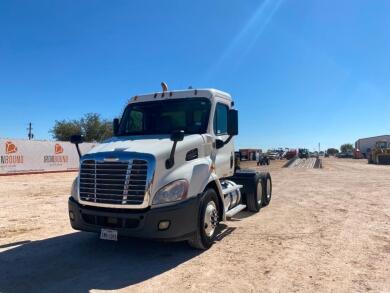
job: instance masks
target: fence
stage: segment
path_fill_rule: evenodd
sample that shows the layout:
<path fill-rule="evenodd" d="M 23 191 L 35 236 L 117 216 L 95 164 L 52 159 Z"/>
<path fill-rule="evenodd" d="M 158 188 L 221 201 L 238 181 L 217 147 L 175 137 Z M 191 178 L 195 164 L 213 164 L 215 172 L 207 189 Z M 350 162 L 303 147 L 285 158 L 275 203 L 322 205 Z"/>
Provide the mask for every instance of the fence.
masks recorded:
<path fill-rule="evenodd" d="M 55 141 L 41 141 L 13 139 L 0 139 L 0 176 L 3 175 L 37 173 L 53 172 L 74 171 L 78 170 L 79 166 L 79 158 L 75 146 L 69 142 Z M 81 153 L 86 153 L 96 144 L 90 143 L 84 143 L 80 145 Z"/>

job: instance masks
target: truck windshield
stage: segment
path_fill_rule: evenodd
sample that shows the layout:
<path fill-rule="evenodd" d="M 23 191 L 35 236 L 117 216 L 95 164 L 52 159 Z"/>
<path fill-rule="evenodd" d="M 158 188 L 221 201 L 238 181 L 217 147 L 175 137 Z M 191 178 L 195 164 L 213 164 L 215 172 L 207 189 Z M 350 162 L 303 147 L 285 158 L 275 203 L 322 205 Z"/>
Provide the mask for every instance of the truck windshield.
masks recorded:
<path fill-rule="evenodd" d="M 176 130 L 184 130 L 186 134 L 199 134 L 206 133 L 211 105 L 210 101 L 206 98 L 186 98 L 182 99 L 176 99 L 148 102 L 144 102 L 129 104 L 125 110 L 119 126 L 118 136 L 131 135 L 142 135 L 165 134 L 170 134 Z"/>
<path fill-rule="evenodd" d="M 382 149 L 387 148 L 387 142 L 378 142 L 377 145 L 377 147 Z"/>

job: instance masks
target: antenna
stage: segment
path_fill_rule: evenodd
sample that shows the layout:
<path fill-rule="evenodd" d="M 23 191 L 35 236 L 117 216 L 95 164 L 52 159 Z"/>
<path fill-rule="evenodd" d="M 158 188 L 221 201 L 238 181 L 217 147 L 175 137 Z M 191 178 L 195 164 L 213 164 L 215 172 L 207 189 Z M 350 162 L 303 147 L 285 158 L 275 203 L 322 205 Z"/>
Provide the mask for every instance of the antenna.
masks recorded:
<path fill-rule="evenodd" d="M 34 138 L 34 134 L 32 132 L 33 127 L 32 129 L 32 124 L 30 121 L 29 126 L 27 129 L 28 131 L 28 139 L 30 140 Z"/>

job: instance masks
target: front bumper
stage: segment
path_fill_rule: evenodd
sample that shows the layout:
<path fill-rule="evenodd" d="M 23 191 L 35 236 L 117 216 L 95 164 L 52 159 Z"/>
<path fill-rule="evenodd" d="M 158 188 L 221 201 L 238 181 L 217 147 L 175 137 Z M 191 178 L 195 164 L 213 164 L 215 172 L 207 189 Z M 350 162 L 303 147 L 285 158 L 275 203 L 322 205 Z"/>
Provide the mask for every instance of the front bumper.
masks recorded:
<path fill-rule="evenodd" d="M 142 210 L 118 209 L 112 209 L 88 206 L 79 204 L 71 196 L 68 201 L 69 214 L 72 214 L 70 221 L 72 228 L 83 231 L 94 232 L 100 232 L 101 228 L 113 229 L 118 231 L 118 235 L 154 239 L 176 241 L 188 239 L 197 230 L 199 205 L 200 197 L 196 196 L 185 201 L 173 205 L 162 207 L 150 208 Z M 167 230 L 158 230 L 159 221 L 169 221 L 170 224 Z"/>

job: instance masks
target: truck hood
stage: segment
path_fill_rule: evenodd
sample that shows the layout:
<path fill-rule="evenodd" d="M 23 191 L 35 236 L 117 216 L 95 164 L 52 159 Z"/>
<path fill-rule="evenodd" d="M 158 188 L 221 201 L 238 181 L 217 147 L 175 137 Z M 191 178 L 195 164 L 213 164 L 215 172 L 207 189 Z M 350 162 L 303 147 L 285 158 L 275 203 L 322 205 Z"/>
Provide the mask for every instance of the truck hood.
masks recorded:
<path fill-rule="evenodd" d="M 172 148 L 173 143 L 170 139 L 170 135 L 150 135 L 146 136 L 128 136 L 114 137 L 96 146 L 87 153 L 91 154 L 103 152 L 126 152 L 147 153 L 153 155 L 157 159 L 161 157 L 168 157 Z M 186 135 L 183 140 L 177 143 L 176 152 L 184 151 L 187 148 L 196 146 L 204 143 L 204 139 L 202 135 L 196 134 L 191 135 Z"/>

